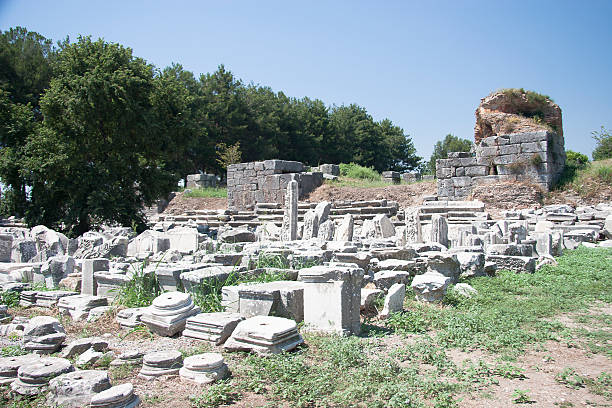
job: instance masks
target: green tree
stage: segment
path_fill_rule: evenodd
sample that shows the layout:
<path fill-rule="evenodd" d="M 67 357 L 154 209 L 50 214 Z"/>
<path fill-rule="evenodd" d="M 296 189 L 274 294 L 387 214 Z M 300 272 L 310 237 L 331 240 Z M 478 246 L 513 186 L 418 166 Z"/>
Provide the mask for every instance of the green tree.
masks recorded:
<path fill-rule="evenodd" d="M 167 170 L 167 158 L 179 156 L 177 152 L 167 152 L 181 147 L 167 141 L 167 124 L 155 122 L 161 118 L 155 111 L 154 99 L 157 91 L 153 67 L 140 58 L 133 57 L 131 49 L 101 40 L 93 41 L 88 37 L 80 37 L 76 43 L 64 45 L 54 67 L 56 74 L 41 101 L 44 125 L 26 145 L 27 158 L 24 168 L 31 180 L 31 205 L 25 217 L 30 225 L 40 223 L 64 230 L 72 235 L 78 235 L 103 222 L 116 222 L 128 226 L 134 222 L 144 226 L 143 205 L 149 205 L 176 186 L 177 175 Z"/>
<path fill-rule="evenodd" d="M 57 50 L 52 46 L 52 41 L 34 32 L 28 32 L 24 27 L 16 27 L 0 33 L 0 178 L 5 186 L 2 195 L 2 214 L 23 216 L 27 208 L 26 188 L 27 182 L 21 168 L 24 157 L 24 147 L 42 120 L 39 103 L 41 95 L 48 86 L 52 75 L 51 62 Z"/>
<path fill-rule="evenodd" d="M 451 134 L 447 134 L 443 140 L 437 142 L 434 146 L 434 151 L 429 161 L 427 170 L 431 174 L 436 174 L 436 160 L 448 158 L 448 152 L 469 152 L 472 147 L 472 142 L 468 140 L 457 137 Z"/>
<path fill-rule="evenodd" d="M 385 119 L 377 124 L 381 131 L 386 148 L 385 162 L 383 170 L 390 170 L 399 171 L 412 170 L 418 167 L 422 158 L 416 155 L 416 150 L 412 141 L 409 136 L 405 134 L 402 128 L 393 124 L 389 119 Z"/>
<path fill-rule="evenodd" d="M 592 131 L 593 138 L 596 140 L 597 144 L 592 154 L 593 160 L 602 160 L 612 158 L 612 133 L 602 125 L 600 131 Z"/>

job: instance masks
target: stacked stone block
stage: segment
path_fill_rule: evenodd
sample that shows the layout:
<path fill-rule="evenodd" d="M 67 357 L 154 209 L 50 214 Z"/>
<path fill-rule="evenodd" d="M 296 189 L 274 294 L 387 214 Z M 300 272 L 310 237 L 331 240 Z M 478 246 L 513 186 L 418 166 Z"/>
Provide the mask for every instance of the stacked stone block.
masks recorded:
<path fill-rule="evenodd" d="M 187 181 L 186 188 L 201 188 L 216 187 L 217 183 L 216 176 L 211 174 L 192 174 L 187 176 Z"/>
<path fill-rule="evenodd" d="M 264 161 L 234 164 L 228 166 L 227 175 L 228 208 L 242 210 L 253 209 L 256 203 L 284 203 L 287 186 L 290 180 L 298 181 L 299 198 L 303 197 L 322 184 L 324 176 L 319 172 L 305 172 L 305 167 L 301 162 L 278 160 L 268 160 Z"/>
<path fill-rule="evenodd" d="M 559 178 L 565 165 L 565 154 L 563 137 L 552 131 L 538 131 L 532 132 L 495 136 L 484 138 L 476 147 L 475 156 L 462 152 L 450 152 L 447 159 L 439 159 L 436 163 L 438 183 L 438 195 L 440 199 L 453 200 L 461 200 L 467 198 L 471 193 L 473 186 L 492 182 L 507 181 L 525 181 L 537 184 L 545 190 L 549 190 Z"/>

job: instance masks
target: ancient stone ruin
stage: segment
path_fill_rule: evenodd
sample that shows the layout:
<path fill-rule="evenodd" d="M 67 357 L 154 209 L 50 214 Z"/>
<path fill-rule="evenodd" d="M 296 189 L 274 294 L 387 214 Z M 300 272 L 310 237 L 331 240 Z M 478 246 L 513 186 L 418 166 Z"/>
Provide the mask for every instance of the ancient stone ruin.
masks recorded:
<path fill-rule="evenodd" d="M 299 197 L 303 197 L 323 183 L 323 172 L 307 172 L 303 163 L 294 161 L 276 160 L 268 160 L 260 162 L 252 162 L 229 165 L 227 171 L 228 208 L 240 210 L 253 209 L 256 203 L 284 203 L 285 194 L 289 181 L 294 180 L 298 182 Z"/>
<path fill-rule="evenodd" d="M 454 152 L 449 154 L 448 158 L 438 160 L 436 164 L 436 172 L 438 180 L 438 195 L 440 199 L 461 200 L 470 196 L 473 186 L 506 181 L 519 181 L 536 184 L 546 191 L 550 189 L 562 174 L 565 164 L 565 155 L 561 109 L 547 97 L 537 94 L 520 90 L 502 90 L 491 94 L 482 100 L 476 111 L 475 142 L 474 154 Z"/>

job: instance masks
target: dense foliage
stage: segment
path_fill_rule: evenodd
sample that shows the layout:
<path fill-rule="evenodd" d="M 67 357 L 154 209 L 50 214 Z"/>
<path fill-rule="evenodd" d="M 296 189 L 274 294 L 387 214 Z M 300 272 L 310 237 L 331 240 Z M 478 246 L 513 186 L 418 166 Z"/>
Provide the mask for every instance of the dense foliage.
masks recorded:
<path fill-rule="evenodd" d="M 469 152 L 472 147 L 472 142 L 466 139 L 460 138 L 451 134 L 447 134 L 443 140 L 436 143 L 434 147 L 434 151 L 428 163 L 427 170 L 430 174 L 435 174 L 436 170 L 436 160 L 448 158 L 448 152 Z"/>
<path fill-rule="evenodd" d="M 600 131 L 596 131 L 592 132 L 593 138 L 596 140 L 597 144 L 592 154 L 594 160 L 601 160 L 608 159 L 612 158 L 612 133 L 604 127 L 602 125 Z"/>
<path fill-rule="evenodd" d="M 222 65 L 214 72 L 197 77 L 177 64 L 161 70 L 133 55 L 130 48 L 83 36 L 73 43 L 66 40 L 56 45 L 42 36 L 19 27 L 0 33 L 0 179 L 4 185 L 1 212 L 24 216 L 29 224 L 44 224 L 77 235 L 100 223 L 112 221 L 125 225 L 143 224 L 142 209 L 169 192 L 180 178 L 200 170 L 223 175 L 225 165 L 236 160 L 251 161 L 277 158 L 300 161 L 308 164 L 351 162 L 380 171 L 414 169 L 420 162 L 411 139 L 388 119 L 377 122 L 360 105 L 327 106 L 319 99 L 293 98 L 259 85 L 246 85 Z"/>

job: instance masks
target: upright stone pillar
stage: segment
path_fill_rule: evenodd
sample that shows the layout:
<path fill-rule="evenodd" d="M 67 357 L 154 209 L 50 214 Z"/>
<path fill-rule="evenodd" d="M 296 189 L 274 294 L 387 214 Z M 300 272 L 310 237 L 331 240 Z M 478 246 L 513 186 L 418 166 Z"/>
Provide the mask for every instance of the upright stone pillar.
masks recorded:
<path fill-rule="evenodd" d="M 302 269 L 299 273 L 299 280 L 304 281 L 304 321 L 307 328 L 318 331 L 342 334 L 360 334 L 360 317 L 361 286 L 364 274 L 363 269 L 353 266 L 332 264 L 328 266 L 318 266 Z"/>
<path fill-rule="evenodd" d="M 292 180 L 288 182 L 285 198 L 285 205 L 281 237 L 282 241 L 292 241 L 297 239 L 298 211 L 298 181 Z"/>
<path fill-rule="evenodd" d="M 405 232 L 406 240 L 406 244 L 409 244 L 422 242 L 422 237 L 420 219 L 420 214 L 418 208 L 414 208 L 412 209 L 406 209 L 405 218 L 406 231 Z"/>
<path fill-rule="evenodd" d="M 448 239 L 448 226 L 446 218 L 438 214 L 434 214 L 432 217 L 431 238 L 431 242 L 439 243 L 443 245 L 448 248 L 449 244 Z"/>
<path fill-rule="evenodd" d="M 95 272 L 105 271 L 109 271 L 109 260 L 102 258 L 95 259 L 84 259 L 82 262 L 82 272 L 81 295 L 89 295 L 93 296 L 97 295 L 97 283 L 94 277 Z"/>
<path fill-rule="evenodd" d="M 352 214 L 347 214 L 343 217 L 339 226 L 336 230 L 335 235 L 335 241 L 352 241 L 354 228 L 354 219 Z"/>

